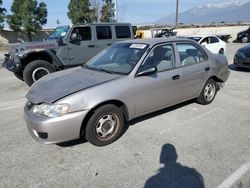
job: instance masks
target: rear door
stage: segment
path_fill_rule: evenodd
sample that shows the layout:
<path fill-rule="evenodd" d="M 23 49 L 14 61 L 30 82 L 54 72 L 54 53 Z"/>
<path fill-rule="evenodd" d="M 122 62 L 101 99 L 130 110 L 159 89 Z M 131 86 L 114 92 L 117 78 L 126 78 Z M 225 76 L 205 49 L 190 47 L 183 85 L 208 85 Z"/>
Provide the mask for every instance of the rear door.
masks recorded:
<path fill-rule="evenodd" d="M 193 43 L 177 43 L 176 45 L 177 51 L 179 55 L 181 71 L 182 72 L 181 83 L 182 90 L 181 94 L 183 100 L 187 99 L 186 100 L 197 97 L 202 88 L 204 83 L 208 78 L 208 73 L 210 70 L 208 59 L 208 58 L 204 51 L 197 45 Z"/>

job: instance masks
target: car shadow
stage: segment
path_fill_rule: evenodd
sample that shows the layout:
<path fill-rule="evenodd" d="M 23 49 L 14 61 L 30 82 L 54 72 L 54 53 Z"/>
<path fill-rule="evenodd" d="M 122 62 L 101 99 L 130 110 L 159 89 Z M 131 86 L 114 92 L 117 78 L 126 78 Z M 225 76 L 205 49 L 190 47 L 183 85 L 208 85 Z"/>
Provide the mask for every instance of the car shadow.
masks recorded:
<path fill-rule="evenodd" d="M 124 129 L 123 134 L 129 129 L 129 127 L 134 125 L 138 123 L 155 117 L 172 111 L 190 104 L 194 103 L 196 101 L 193 99 L 188 101 L 187 101 L 161 110 L 145 115 L 132 120 L 128 122 L 127 123 Z M 89 142 L 86 139 L 82 138 L 80 138 L 80 139 L 67 142 L 56 144 L 57 146 L 62 147 L 71 147 L 77 145 L 83 144 Z"/>
<path fill-rule="evenodd" d="M 138 123 L 158 116 L 175 110 L 188 105 L 194 103 L 195 103 L 195 99 L 194 99 L 187 101 L 170 107 L 154 112 L 151 113 L 143 116 L 137 117 L 139 118 L 134 119 L 129 122 L 128 123 L 129 126 L 132 126 Z"/>
<path fill-rule="evenodd" d="M 149 178 L 146 182 L 144 188 L 165 188 L 163 187 L 172 188 L 204 188 L 204 183 L 202 175 L 196 170 L 196 169 L 184 166 L 179 163 L 177 163 L 177 160 L 178 156 L 175 147 L 171 144 L 166 144 L 162 146 L 162 150 L 160 156 L 160 160 L 159 162 L 165 166 L 157 170 L 157 174 Z"/>
<path fill-rule="evenodd" d="M 236 68 L 234 64 L 230 64 L 228 67 L 230 70 L 240 72 L 250 72 L 250 69 L 244 68 Z"/>

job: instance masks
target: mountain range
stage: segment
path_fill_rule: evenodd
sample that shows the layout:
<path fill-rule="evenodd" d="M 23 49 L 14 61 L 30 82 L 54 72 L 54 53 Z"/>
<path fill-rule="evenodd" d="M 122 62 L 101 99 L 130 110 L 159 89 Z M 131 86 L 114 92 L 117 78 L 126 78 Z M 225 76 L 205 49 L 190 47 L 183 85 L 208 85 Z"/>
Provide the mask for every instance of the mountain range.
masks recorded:
<path fill-rule="evenodd" d="M 179 23 L 192 24 L 207 24 L 215 22 L 239 22 L 237 21 L 246 22 L 250 22 L 250 1 L 246 1 L 242 0 L 244 1 L 233 1 L 215 4 L 208 4 L 204 6 L 196 7 L 193 8 L 187 11 L 183 12 L 179 14 Z M 168 16 L 155 21 L 156 24 L 174 24 L 175 22 L 175 14 L 172 14 Z"/>

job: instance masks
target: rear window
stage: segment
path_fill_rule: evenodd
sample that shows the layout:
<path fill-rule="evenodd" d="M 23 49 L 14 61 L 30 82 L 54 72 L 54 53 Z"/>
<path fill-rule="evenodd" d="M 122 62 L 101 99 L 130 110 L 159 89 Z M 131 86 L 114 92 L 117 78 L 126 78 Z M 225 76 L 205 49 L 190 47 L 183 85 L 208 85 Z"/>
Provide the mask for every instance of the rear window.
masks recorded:
<path fill-rule="evenodd" d="M 102 40 L 108 39 L 112 39 L 112 35 L 111 28 L 110 26 L 96 26 L 97 39 Z"/>
<path fill-rule="evenodd" d="M 131 38 L 131 36 L 130 27 L 128 26 L 115 26 L 116 37 L 119 38 Z"/>

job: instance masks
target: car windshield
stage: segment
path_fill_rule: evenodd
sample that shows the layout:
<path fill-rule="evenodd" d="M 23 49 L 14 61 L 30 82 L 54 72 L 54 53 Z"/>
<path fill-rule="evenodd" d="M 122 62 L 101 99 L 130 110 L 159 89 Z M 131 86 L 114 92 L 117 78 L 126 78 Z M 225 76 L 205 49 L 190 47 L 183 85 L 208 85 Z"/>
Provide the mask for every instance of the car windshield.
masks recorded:
<path fill-rule="evenodd" d="M 85 68 L 100 71 L 107 72 L 113 74 L 118 74 L 125 75 L 129 74 L 138 62 L 145 52 L 147 50 L 148 46 L 147 44 L 131 43 L 117 43 L 99 53 L 99 54 L 90 60 L 84 65 L 83 65 Z"/>
<path fill-rule="evenodd" d="M 60 27 L 57 27 L 54 31 L 50 37 L 50 39 L 54 39 L 63 38 L 65 37 L 69 29 L 69 26 L 64 26 Z"/>
<path fill-rule="evenodd" d="M 201 37 L 187 37 L 187 38 L 195 41 L 198 42 L 200 41 Z"/>

